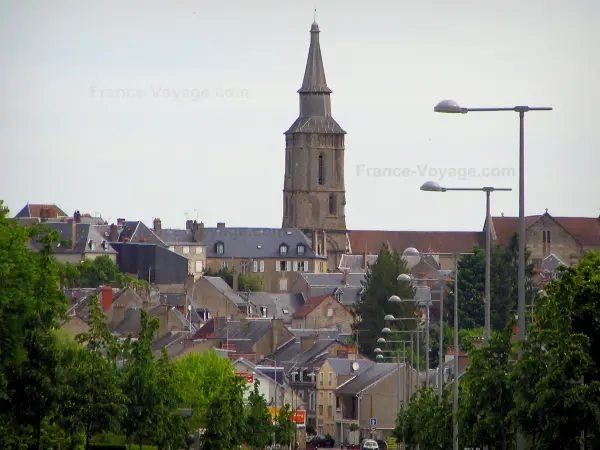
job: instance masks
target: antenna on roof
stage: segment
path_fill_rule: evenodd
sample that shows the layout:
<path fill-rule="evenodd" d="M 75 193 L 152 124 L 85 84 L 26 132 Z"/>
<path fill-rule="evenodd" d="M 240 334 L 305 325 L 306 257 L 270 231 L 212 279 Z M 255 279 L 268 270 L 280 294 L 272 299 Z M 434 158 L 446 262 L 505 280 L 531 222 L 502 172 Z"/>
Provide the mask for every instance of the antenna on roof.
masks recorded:
<path fill-rule="evenodd" d="M 314 20 L 316 23 L 316 4 L 314 7 Z"/>

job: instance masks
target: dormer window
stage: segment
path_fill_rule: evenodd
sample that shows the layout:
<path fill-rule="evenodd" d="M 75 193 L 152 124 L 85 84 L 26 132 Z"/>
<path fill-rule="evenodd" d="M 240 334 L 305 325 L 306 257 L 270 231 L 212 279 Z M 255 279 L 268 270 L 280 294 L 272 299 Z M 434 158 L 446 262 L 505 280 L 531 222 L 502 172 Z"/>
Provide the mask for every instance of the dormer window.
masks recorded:
<path fill-rule="evenodd" d="M 335 290 L 333 295 L 338 301 L 342 302 L 343 298 L 343 291 L 339 288 Z"/>
<path fill-rule="evenodd" d="M 101 247 L 105 250 L 109 249 L 108 248 L 108 244 L 106 240 L 102 240 L 101 245 Z"/>
<path fill-rule="evenodd" d="M 301 256 L 302 255 L 304 255 L 305 251 L 305 246 L 302 244 L 298 244 L 297 247 L 297 254 Z"/>
<path fill-rule="evenodd" d="M 288 250 L 288 246 L 286 244 L 282 244 L 279 246 L 279 250 L 280 256 L 284 256 L 287 255 Z"/>
<path fill-rule="evenodd" d="M 95 248 L 95 244 L 93 240 L 89 240 L 88 242 L 88 246 L 90 250 L 94 250 Z"/>
<path fill-rule="evenodd" d="M 217 255 L 223 255 L 224 253 L 224 244 L 221 242 L 217 242 L 215 245 L 215 251 Z"/>

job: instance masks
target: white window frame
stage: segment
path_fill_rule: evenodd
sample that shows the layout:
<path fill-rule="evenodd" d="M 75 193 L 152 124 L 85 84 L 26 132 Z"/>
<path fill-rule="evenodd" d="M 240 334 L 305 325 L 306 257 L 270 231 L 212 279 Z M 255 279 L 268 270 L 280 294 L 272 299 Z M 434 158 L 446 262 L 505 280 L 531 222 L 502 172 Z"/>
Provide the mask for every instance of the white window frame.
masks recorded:
<path fill-rule="evenodd" d="M 203 266 L 203 261 L 201 260 L 196 260 L 195 263 L 195 271 L 196 273 L 200 273 L 203 272 L 204 267 Z"/>
<path fill-rule="evenodd" d="M 183 246 L 182 249 L 182 254 L 186 255 L 190 253 L 190 247 L 188 246 Z"/>
<path fill-rule="evenodd" d="M 253 263 L 253 271 L 254 273 L 258 272 L 258 261 L 254 260 Z"/>
<path fill-rule="evenodd" d="M 301 244 L 300 243 L 297 247 L 297 254 L 301 256 L 304 255 L 305 251 L 305 246 Z"/>
<path fill-rule="evenodd" d="M 261 260 L 259 265 L 259 269 L 260 273 L 264 273 L 264 262 L 265 261 Z"/>
<path fill-rule="evenodd" d="M 202 254 L 203 252 L 203 250 L 201 246 L 197 246 L 196 248 L 195 246 L 195 254 Z"/>
<path fill-rule="evenodd" d="M 286 261 L 286 271 L 289 272 L 292 270 L 292 262 L 290 261 Z"/>
<path fill-rule="evenodd" d="M 277 271 L 275 272 L 280 272 L 280 261 L 275 261 L 276 265 L 275 270 Z"/>
<path fill-rule="evenodd" d="M 287 291 L 288 289 L 288 282 L 287 278 L 281 278 L 279 281 L 279 285 L 280 291 Z"/>
<path fill-rule="evenodd" d="M 298 261 L 293 261 L 293 271 L 296 272 L 298 271 Z"/>
<path fill-rule="evenodd" d="M 220 242 L 216 244 L 216 254 L 219 255 L 223 255 L 224 253 L 224 243 Z"/>

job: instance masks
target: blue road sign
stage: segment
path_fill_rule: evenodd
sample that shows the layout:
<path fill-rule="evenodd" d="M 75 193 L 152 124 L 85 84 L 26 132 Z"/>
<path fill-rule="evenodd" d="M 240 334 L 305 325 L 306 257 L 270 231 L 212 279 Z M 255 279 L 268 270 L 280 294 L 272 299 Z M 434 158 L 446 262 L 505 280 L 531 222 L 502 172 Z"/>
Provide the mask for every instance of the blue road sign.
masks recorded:
<path fill-rule="evenodd" d="M 377 424 L 377 419 L 375 418 L 370 418 L 370 425 L 372 426 L 376 426 Z"/>

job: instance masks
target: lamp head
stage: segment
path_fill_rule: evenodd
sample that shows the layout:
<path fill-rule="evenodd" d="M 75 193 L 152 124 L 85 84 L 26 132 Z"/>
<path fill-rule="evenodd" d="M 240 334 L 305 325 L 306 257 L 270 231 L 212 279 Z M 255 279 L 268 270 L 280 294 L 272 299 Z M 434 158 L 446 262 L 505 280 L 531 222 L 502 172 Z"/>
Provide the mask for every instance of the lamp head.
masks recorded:
<path fill-rule="evenodd" d="M 404 257 L 415 256 L 419 256 L 420 254 L 419 252 L 416 248 L 412 247 L 411 247 L 404 250 L 403 255 Z"/>
<path fill-rule="evenodd" d="M 378 338 L 376 342 L 380 344 L 386 343 L 386 342 L 385 338 L 381 338 L 383 337 L 379 338 Z"/>
<path fill-rule="evenodd" d="M 461 108 L 458 103 L 450 99 L 446 99 L 439 102 L 434 108 L 434 112 L 443 113 L 460 113 L 464 114 L 469 111 L 465 108 Z"/>
<path fill-rule="evenodd" d="M 375 348 L 374 351 L 374 353 L 379 354 L 383 353 L 382 352 L 381 348 Z"/>
<path fill-rule="evenodd" d="M 438 182 L 434 181 L 426 181 L 420 188 L 421 191 L 436 192 L 445 192 L 446 188 L 442 187 Z"/>
<path fill-rule="evenodd" d="M 384 359 L 384 356 L 380 354 L 378 354 L 377 356 L 376 354 L 376 358 L 379 362 L 380 361 Z"/>
<path fill-rule="evenodd" d="M 391 333 L 391 329 L 387 327 L 383 328 L 381 332 L 384 334 L 388 334 Z"/>
<path fill-rule="evenodd" d="M 410 276 L 411 275 L 405 274 L 401 274 L 397 277 L 397 281 L 404 282 L 411 282 L 412 280 Z"/>
<path fill-rule="evenodd" d="M 392 295 L 388 300 L 389 302 L 394 303 L 401 303 L 402 301 L 400 297 L 396 295 Z"/>
<path fill-rule="evenodd" d="M 395 319 L 393 315 L 389 314 L 384 317 L 385 322 L 386 321 L 394 321 Z"/>

